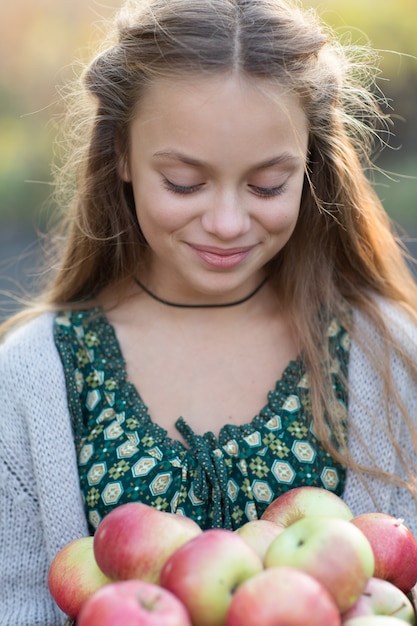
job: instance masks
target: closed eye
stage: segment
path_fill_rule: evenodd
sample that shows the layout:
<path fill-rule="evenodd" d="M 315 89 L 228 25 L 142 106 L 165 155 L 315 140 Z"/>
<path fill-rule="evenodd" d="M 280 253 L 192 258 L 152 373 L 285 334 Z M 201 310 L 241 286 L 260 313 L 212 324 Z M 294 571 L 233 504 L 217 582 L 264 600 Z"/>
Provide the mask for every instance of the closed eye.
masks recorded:
<path fill-rule="evenodd" d="M 176 184 L 164 177 L 163 181 L 165 188 L 174 193 L 180 195 L 188 195 L 197 191 L 203 187 L 204 183 L 194 184 L 196 185 L 180 185 Z M 286 185 L 285 183 L 275 187 L 262 187 L 254 185 L 248 185 L 249 189 L 256 195 L 263 198 L 270 198 L 277 197 L 285 191 Z"/>
<path fill-rule="evenodd" d="M 268 198 L 277 197 L 285 191 L 286 185 L 285 183 L 281 185 L 276 187 L 263 187 L 252 185 L 248 185 L 251 191 L 256 195 L 263 198 Z"/>
<path fill-rule="evenodd" d="M 204 183 L 194 185 L 186 186 L 182 185 L 178 185 L 172 182 L 166 178 L 163 179 L 165 188 L 174 193 L 181 195 L 187 195 L 192 193 L 196 191 L 202 187 Z"/>

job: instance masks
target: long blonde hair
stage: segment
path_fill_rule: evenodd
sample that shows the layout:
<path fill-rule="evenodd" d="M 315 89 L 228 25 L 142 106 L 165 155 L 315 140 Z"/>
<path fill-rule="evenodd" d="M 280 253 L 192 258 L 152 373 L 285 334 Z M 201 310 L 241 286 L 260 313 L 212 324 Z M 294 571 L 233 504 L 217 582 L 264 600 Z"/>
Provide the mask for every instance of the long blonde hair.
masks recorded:
<path fill-rule="evenodd" d="M 127 283 L 137 272 L 147 245 L 137 222 L 131 187 L 118 177 L 118 160 L 129 152 L 129 128 L 146 86 L 159 77 L 237 72 L 250 79 L 265 79 L 273 85 L 283 86 L 299 97 L 310 125 L 309 157 L 298 223 L 292 238 L 271 264 L 270 272 L 291 317 L 312 381 L 313 414 L 319 436 L 332 453 L 348 465 L 354 465 L 344 441 L 340 419 L 334 410 L 331 376 L 322 370 L 322 355 L 316 347 L 322 345 L 329 312 L 343 318 L 355 338 L 355 330 L 345 317 L 346 307 L 357 307 L 375 323 L 383 340 L 382 353 L 370 354 L 385 380 L 387 397 L 396 397 L 397 392 L 391 382 L 388 361 L 382 357 L 388 346 L 395 347 L 417 381 L 416 365 L 391 336 L 374 296 L 393 301 L 417 322 L 417 289 L 389 220 L 364 172 L 371 166 L 372 151 L 388 130 L 389 119 L 382 113 L 375 83 L 375 55 L 350 45 L 342 45 L 312 10 L 303 11 L 299 4 L 284 0 L 130 0 L 123 7 L 101 52 L 86 67 L 74 98 L 76 115 L 71 114 L 73 144 L 67 162 L 59 168 L 57 201 L 63 214 L 56 256 L 47 263 L 55 269 L 38 300 L 38 309 L 80 305 L 109 285 Z M 327 425 L 338 444 L 333 446 Z"/>

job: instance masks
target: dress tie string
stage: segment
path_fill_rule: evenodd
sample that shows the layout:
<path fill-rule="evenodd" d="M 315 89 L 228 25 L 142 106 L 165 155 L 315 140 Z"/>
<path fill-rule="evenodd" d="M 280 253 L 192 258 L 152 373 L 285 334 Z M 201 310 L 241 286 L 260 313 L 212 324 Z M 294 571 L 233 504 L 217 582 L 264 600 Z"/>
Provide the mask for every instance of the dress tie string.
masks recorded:
<path fill-rule="evenodd" d="M 211 498 L 213 506 L 213 514 L 212 523 L 213 527 L 232 529 L 232 524 L 227 487 L 228 480 L 223 451 L 219 447 L 214 434 L 209 432 L 202 436 L 196 434 L 181 417 L 177 423 L 177 427 L 187 444 L 194 453 L 196 462 L 196 473 L 193 488 L 196 497 L 206 501 Z"/>

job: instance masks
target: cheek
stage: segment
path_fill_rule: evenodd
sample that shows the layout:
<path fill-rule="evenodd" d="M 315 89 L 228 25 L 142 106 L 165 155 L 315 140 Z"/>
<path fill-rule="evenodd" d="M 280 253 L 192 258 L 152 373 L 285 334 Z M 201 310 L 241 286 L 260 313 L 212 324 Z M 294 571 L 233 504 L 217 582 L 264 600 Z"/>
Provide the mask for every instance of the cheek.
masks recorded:
<path fill-rule="evenodd" d="M 137 219 L 146 238 L 146 230 L 157 230 L 161 232 L 168 232 L 176 230 L 180 228 L 186 224 L 189 218 L 189 213 L 184 208 L 184 203 L 163 193 L 153 192 L 155 193 L 135 193 L 135 200 Z"/>
<path fill-rule="evenodd" d="M 291 182 L 289 187 L 277 200 L 274 206 L 270 206 L 268 211 L 268 202 L 265 206 L 263 225 L 272 233 L 285 235 L 291 234 L 295 227 L 299 216 L 302 196 L 304 175 Z"/>
<path fill-rule="evenodd" d="M 264 215 L 262 222 L 265 229 L 269 231 L 271 234 L 282 235 L 290 235 L 294 229 L 298 219 L 299 211 L 299 203 L 287 203 L 287 202 L 279 205 Z"/>

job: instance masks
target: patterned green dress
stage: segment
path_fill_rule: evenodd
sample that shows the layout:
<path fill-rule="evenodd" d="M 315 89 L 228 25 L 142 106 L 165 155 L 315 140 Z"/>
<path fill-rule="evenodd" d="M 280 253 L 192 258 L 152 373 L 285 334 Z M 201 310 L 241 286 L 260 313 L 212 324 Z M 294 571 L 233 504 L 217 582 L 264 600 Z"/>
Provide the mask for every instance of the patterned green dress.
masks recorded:
<path fill-rule="evenodd" d="M 339 495 L 343 494 L 346 471 L 322 447 L 316 437 L 310 409 L 310 396 L 308 376 L 300 359 L 289 364 L 274 389 L 269 392 L 266 404 L 248 424 L 238 426 L 227 424 L 221 430 L 217 438 L 211 431 L 198 436 L 181 416 L 175 425 L 188 445 L 169 437 L 165 431 L 153 421 L 138 391 L 127 379 L 125 363 L 113 328 L 100 308 L 61 313 L 56 316 L 54 328 L 55 340 L 65 371 L 69 405 L 77 452 L 80 481 L 90 532 L 94 532 L 103 517 L 116 506 L 133 501 L 140 501 L 164 511 L 175 512 L 191 517 L 204 529 L 212 527 L 237 528 L 248 521 L 259 518 L 271 501 L 285 491 L 300 485 L 313 485 L 328 489 Z M 332 377 L 343 421 L 347 410 L 347 391 L 340 380 L 347 377 L 350 344 L 348 333 L 334 319 L 328 330 L 329 347 L 332 358 Z M 161 393 L 165 393 L 163 378 L 161 378 Z"/>

